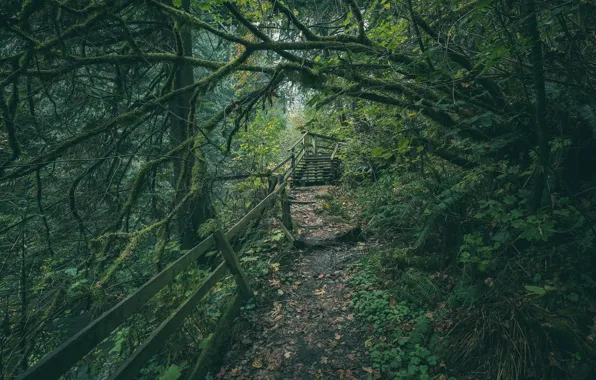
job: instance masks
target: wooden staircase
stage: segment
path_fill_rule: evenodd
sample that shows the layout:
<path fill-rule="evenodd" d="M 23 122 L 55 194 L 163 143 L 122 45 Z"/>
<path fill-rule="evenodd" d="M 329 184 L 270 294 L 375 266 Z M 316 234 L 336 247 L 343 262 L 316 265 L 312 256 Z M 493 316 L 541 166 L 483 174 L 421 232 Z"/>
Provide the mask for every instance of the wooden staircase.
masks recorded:
<path fill-rule="evenodd" d="M 337 176 L 334 169 L 334 161 L 329 154 L 321 154 L 317 155 L 305 155 L 298 165 L 296 167 L 293 177 L 293 185 L 309 186 L 333 184 L 337 182 Z"/>
<path fill-rule="evenodd" d="M 337 157 L 337 153 L 342 143 L 339 139 L 307 132 L 291 147 L 292 167 L 292 186 L 307 186 L 332 185 L 337 183 L 341 175 L 340 168 L 340 161 Z M 295 150 L 299 147 L 297 152 Z"/>

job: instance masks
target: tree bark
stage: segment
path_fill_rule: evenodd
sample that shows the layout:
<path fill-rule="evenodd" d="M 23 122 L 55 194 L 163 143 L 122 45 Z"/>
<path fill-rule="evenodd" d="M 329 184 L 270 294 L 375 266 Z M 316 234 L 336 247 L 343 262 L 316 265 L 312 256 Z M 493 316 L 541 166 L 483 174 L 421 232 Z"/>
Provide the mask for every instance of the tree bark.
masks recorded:
<path fill-rule="evenodd" d="M 197 243 L 199 238 L 197 230 L 201 223 L 213 216 L 210 199 L 202 188 L 200 194 L 192 198 L 182 207 L 177 221 L 180 238 L 181 249 L 190 249 Z M 187 92 L 175 98 L 170 102 L 170 138 L 173 149 L 194 132 L 193 123 L 189 118 L 192 94 Z M 176 188 L 176 194 L 174 204 L 178 204 L 191 189 L 192 168 L 196 160 L 194 156 L 185 152 L 179 152 L 173 160 L 174 164 L 174 174 L 172 183 Z M 177 68 L 176 76 L 174 82 L 174 90 L 181 89 L 194 83 L 193 66 L 186 64 L 179 64 Z M 193 42 L 191 29 L 182 25 L 179 33 L 180 37 L 178 49 L 182 49 L 183 56 L 192 57 Z M 190 7 L 190 0 L 183 0 L 181 9 L 188 11 Z"/>

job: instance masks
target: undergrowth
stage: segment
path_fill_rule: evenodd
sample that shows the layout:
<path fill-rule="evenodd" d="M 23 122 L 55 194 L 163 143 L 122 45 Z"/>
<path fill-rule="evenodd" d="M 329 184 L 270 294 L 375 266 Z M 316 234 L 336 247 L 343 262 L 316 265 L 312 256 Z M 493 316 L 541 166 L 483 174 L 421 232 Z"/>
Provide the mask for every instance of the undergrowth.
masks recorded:
<path fill-rule="evenodd" d="M 369 350 L 374 368 L 378 370 L 382 378 L 401 379 L 456 379 L 445 374 L 446 363 L 441 360 L 445 355 L 446 340 L 443 333 L 435 325 L 435 320 L 441 316 L 431 310 L 430 303 L 419 303 L 404 297 L 397 287 L 387 286 L 393 282 L 387 282 L 380 261 L 381 255 L 377 254 L 362 261 L 358 272 L 350 280 L 350 285 L 356 290 L 352 299 L 352 306 L 358 318 L 373 326 L 373 333 L 365 343 Z M 426 294 L 426 300 L 434 298 L 431 294 L 436 287 L 423 285 L 415 290 L 421 294 Z M 408 287 L 413 283 L 405 279 L 398 286 Z M 411 273 L 407 278 L 411 280 L 413 275 L 423 279 L 424 275 Z"/>
<path fill-rule="evenodd" d="M 527 172 L 503 162 L 490 167 L 483 166 L 462 173 L 449 167 L 425 175 L 400 167 L 382 172 L 374 182 L 348 187 L 351 179 L 347 176 L 344 196 L 349 195 L 361 209 L 361 222 L 368 238 L 384 240 L 386 248 L 362 264 L 362 273 L 354 277 L 353 284 L 359 291 L 354 299 L 354 306 L 363 319 L 374 324 L 377 332 L 370 347 L 382 372 L 394 378 L 438 378 L 450 375 L 470 379 L 595 379 L 596 282 L 594 278 L 594 237 L 593 216 L 589 208 L 593 199 L 592 189 L 587 189 L 582 199 L 553 194 L 548 208 L 531 213 L 526 202 L 531 194 L 526 186 Z M 445 366 L 432 365 L 426 360 L 410 362 L 409 355 L 423 348 L 442 360 Z M 432 326 L 415 345 L 410 335 L 427 322 Z M 449 350 L 442 349 L 448 340 Z"/>

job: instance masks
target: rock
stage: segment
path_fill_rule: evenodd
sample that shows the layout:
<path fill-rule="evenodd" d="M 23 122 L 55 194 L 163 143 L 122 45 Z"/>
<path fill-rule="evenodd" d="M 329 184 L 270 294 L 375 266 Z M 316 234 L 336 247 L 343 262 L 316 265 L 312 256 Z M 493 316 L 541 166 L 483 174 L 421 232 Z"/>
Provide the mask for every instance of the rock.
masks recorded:
<path fill-rule="evenodd" d="M 360 226 L 356 226 L 339 235 L 334 239 L 337 241 L 347 243 L 351 243 L 356 242 L 362 240 L 362 230 Z"/>

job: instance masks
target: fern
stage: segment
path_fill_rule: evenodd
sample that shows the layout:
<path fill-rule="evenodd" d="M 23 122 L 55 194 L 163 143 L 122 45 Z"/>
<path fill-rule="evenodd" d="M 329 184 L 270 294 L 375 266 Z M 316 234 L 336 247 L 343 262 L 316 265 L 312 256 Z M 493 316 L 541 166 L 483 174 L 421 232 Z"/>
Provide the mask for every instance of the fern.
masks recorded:
<path fill-rule="evenodd" d="M 596 115 L 593 110 L 591 106 L 587 104 L 584 104 L 584 105 L 577 107 L 577 111 L 581 119 L 587 123 L 591 127 L 593 131 L 596 131 Z"/>
<path fill-rule="evenodd" d="M 416 319 L 416 325 L 415 329 L 411 333 L 409 342 L 412 346 L 421 345 L 425 343 L 428 332 L 429 333 L 431 326 L 431 321 L 427 316 L 422 316 Z"/>
<path fill-rule="evenodd" d="M 438 225 L 438 220 L 450 213 L 454 214 L 456 213 L 450 210 L 460 201 L 465 197 L 469 195 L 472 190 L 471 188 L 467 189 L 450 188 L 450 189 L 445 190 L 438 195 L 439 202 L 434 205 L 427 207 L 424 213 L 427 217 L 422 227 L 419 231 L 415 245 L 417 247 L 423 247 L 432 234 L 436 229 Z"/>
<path fill-rule="evenodd" d="M 442 291 L 429 276 L 427 273 L 412 269 L 405 272 L 402 276 L 400 280 L 403 286 L 407 289 L 411 299 L 431 303 L 441 295 Z"/>

